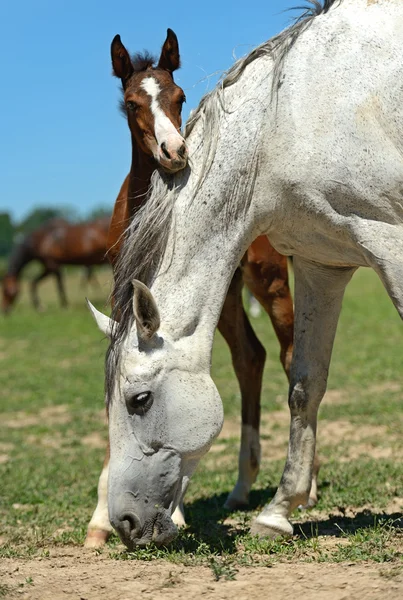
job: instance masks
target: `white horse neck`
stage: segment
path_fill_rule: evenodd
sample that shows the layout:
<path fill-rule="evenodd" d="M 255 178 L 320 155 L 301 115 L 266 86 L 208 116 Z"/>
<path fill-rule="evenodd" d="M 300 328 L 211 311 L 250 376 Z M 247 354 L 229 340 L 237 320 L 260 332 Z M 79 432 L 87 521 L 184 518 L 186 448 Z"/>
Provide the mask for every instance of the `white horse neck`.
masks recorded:
<path fill-rule="evenodd" d="M 152 292 L 161 311 L 161 320 L 164 330 L 168 330 L 177 337 L 182 337 L 200 326 L 212 336 L 219 316 L 223 299 L 233 273 L 248 244 L 257 236 L 255 208 L 252 201 L 253 191 L 257 176 L 259 150 L 261 142 L 262 120 L 268 117 L 263 107 L 268 107 L 271 90 L 271 78 L 272 60 L 268 57 L 261 57 L 247 66 L 239 81 L 226 88 L 209 100 L 206 112 L 198 120 L 188 140 L 190 154 L 192 158 L 190 174 L 186 182 L 179 190 L 175 201 L 173 222 L 164 259 L 158 274 L 152 286 Z"/>

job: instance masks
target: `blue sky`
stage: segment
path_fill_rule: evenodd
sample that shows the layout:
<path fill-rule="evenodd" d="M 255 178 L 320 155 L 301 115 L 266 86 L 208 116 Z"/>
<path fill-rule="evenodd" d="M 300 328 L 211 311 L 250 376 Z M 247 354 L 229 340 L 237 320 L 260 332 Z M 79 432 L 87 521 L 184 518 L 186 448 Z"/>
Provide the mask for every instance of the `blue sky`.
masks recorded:
<path fill-rule="evenodd" d="M 0 60 L 2 81 L 0 99 L 0 211 L 9 211 L 14 220 L 20 220 L 35 206 L 67 206 L 75 208 L 82 217 L 97 206 L 112 207 L 120 186 L 130 167 L 130 139 L 127 125 L 117 110 L 119 96 L 118 81 L 111 76 L 110 43 L 116 33 L 120 34 L 123 42 L 131 52 L 147 49 L 158 54 L 165 37 L 168 26 L 178 35 L 183 67 L 176 73 L 176 80 L 184 89 L 188 99 L 183 112 L 185 117 L 217 80 L 206 76 L 228 69 L 236 57 L 242 56 L 289 24 L 291 15 L 286 9 L 304 3 L 297 0 L 251 0 L 247 2 L 220 0 L 187 1 L 178 3 L 153 1 L 141 3 L 135 0 L 25 0 L 14 2 L 0 1 Z"/>

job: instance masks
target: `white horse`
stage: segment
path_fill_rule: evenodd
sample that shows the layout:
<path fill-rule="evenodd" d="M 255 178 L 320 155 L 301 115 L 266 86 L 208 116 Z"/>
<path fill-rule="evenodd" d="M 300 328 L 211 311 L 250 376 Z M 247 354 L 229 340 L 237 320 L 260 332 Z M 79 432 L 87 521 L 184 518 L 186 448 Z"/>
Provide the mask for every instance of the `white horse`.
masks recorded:
<path fill-rule="evenodd" d="M 123 252 L 116 286 L 114 315 L 120 314 L 119 324 L 93 309 L 99 328 L 112 338 L 107 359 L 107 381 L 111 454 L 108 490 L 109 518 L 127 546 L 169 542 L 177 532 L 171 518 L 198 463 L 220 431 L 223 418 L 222 403 L 210 375 L 213 335 L 231 277 L 246 248 L 260 234 L 266 233 L 279 252 L 294 256 L 296 325 L 289 399 L 291 419 L 288 455 L 278 491 L 253 524 L 252 531 L 269 536 L 293 534 L 289 516 L 298 505 L 306 504 L 311 486 L 318 408 L 325 391 L 331 352 L 345 288 L 357 267 L 374 267 L 403 318 L 403 3 L 399 0 L 326 0 L 323 8 L 316 7 L 289 30 L 261 46 L 234 65 L 219 87 L 203 99 L 186 132 L 192 166 L 169 180 L 156 174 L 149 200 L 135 218 Z"/>

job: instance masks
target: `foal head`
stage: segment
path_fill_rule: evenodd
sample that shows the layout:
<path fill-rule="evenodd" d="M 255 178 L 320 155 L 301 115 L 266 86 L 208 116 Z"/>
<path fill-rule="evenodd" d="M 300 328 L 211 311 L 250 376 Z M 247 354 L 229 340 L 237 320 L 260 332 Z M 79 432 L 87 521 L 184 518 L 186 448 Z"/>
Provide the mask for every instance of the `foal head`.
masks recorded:
<path fill-rule="evenodd" d="M 187 149 L 185 141 L 180 132 L 182 106 L 185 100 L 185 95 L 182 89 L 174 83 L 173 72 L 180 67 L 179 47 L 176 34 L 169 28 L 157 66 L 153 66 L 153 60 L 148 55 L 135 57 L 132 61 L 128 52 L 122 43 L 119 35 L 115 36 L 111 46 L 111 51 L 113 70 L 115 76 L 121 79 L 124 96 L 124 105 L 132 138 L 142 152 L 149 156 L 153 156 L 159 165 L 169 172 L 175 172 L 185 167 L 187 162 Z"/>

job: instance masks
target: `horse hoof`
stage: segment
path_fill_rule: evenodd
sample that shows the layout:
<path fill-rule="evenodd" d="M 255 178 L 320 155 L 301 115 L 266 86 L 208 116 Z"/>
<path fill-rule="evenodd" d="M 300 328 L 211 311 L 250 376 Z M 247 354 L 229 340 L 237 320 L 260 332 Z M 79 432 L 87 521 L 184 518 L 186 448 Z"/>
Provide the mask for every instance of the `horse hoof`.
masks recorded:
<path fill-rule="evenodd" d="M 111 532 L 103 530 L 89 530 L 84 543 L 84 547 L 90 549 L 94 549 L 103 547 L 106 543 L 110 536 Z"/>
<path fill-rule="evenodd" d="M 293 534 L 293 527 L 286 518 L 278 515 L 263 515 L 258 516 L 252 524 L 250 532 L 252 535 L 256 535 L 262 538 L 276 539 L 277 538 L 290 538 Z"/>
<path fill-rule="evenodd" d="M 224 505 L 224 509 L 231 511 L 242 510 L 248 507 L 248 500 L 245 500 L 237 497 L 231 494 L 230 493 Z"/>
<path fill-rule="evenodd" d="M 224 505 L 224 508 L 231 511 L 240 510 L 247 508 L 249 504 L 249 492 L 250 486 L 237 482 L 231 493 L 228 496 Z"/>
<path fill-rule="evenodd" d="M 184 514 L 179 506 L 175 509 L 175 510 L 171 517 L 174 524 L 179 528 L 187 527 L 186 526 L 186 524 Z"/>
<path fill-rule="evenodd" d="M 311 496 L 308 500 L 307 504 L 303 505 L 299 505 L 298 508 L 301 511 L 309 510 L 316 506 L 317 502 L 317 498 L 311 498 Z"/>

